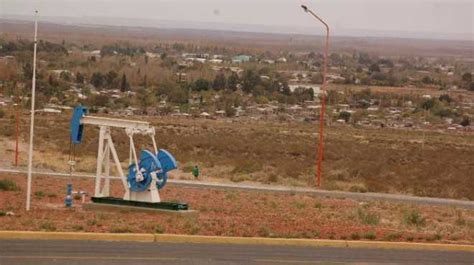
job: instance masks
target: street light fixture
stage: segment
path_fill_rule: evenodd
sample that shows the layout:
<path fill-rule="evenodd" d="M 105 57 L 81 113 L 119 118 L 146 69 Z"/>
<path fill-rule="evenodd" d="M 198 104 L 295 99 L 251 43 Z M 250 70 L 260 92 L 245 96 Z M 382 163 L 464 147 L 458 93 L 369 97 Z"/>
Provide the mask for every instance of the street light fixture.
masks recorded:
<path fill-rule="evenodd" d="M 330 32 L 328 24 L 324 21 L 310 9 L 306 5 L 301 5 L 302 9 L 307 13 L 309 13 L 326 27 L 326 38 L 324 60 L 323 74 L 322 93 L 322 101 L 320 115 L 319 140 L 317 160 L 317 186 L 319 187 L 321 186 L 322 170 L 322 166 L 324 146 L 324 119 L 326 107 L 327 76 L 328 61 L 329 43 L 329 32 Z"/>

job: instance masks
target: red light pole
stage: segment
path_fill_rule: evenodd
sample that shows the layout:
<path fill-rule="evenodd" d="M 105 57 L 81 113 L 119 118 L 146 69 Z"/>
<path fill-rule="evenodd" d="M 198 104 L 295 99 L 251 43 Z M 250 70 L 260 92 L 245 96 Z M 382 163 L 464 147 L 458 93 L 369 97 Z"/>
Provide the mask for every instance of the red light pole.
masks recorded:
<path fill-rule="evenodd" d="M 326 105 L 327 78 L 328 59 L 329 45 L 329 32 L 330 32 L 328 24 L 325 22 L 311 10 L 303 4 L 302 7 L 305 12 L 309 13 L 319 21 L 326 27 L 326 39 L 324 61 L 323 73 L 322 96 L 322 101 L 320 115 L 319 141 L 318 149 L 317 162 L 317 186 L 319 187 L 321 186 L 322 170 L 322 165 L 324 149 L 324 120 Z"/>

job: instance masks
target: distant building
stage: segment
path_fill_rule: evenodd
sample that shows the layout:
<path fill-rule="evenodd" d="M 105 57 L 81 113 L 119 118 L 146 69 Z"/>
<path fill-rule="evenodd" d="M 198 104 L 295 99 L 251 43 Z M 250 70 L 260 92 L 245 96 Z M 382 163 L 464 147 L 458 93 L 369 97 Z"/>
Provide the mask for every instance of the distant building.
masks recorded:
<path fill-rule="evenodd" d="M 232 57 L 232 62 L 234 63 L 238 63 L 249 62 L 252 58 L 252 56 L 244 55 L 240 55 Z"/>

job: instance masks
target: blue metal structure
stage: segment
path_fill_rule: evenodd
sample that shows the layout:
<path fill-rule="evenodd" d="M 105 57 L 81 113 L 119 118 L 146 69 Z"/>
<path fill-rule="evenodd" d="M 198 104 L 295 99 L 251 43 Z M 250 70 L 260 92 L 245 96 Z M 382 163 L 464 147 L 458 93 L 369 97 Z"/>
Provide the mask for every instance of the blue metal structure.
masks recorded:
<path fill-rule="evenodd" d="M 156 143 L 154 138 L 155 132 L 154 128 L 147 122 L 109 118 L 88 116 L 88 112 L 86 108 L 82 106 L 77 106 L 74 110 L 70 123 L 70 133 L 71 141 L 74 145 L 82 142 L 84 126 L 86 124 L 99 126 L 99 147 L 97 164 L 95 197 L 105 197 L 109 196 L 109 181 L 106 180 L 110 171 L 109 159 L 112 157 L 117 167 L 118 172 L 122 179 L 122 183 L 126 191 L 124 198 L 126 200 L 135 200 L 149 202 L 159 202 L 160 198 L 157 190 L 161 189 L 166 185 L 168 178 L 168 172 L 177 168 L 177 163 L 174 157 L 167 151 L 163 149 L 157 150 Z M 123 128 L 130 139 L 130 160 L 127 174 L 125 175 L 121 168 L 120 162 L 114 146 L 110 132 L 110 128 Z M 148 135 L 153 140 L 154 152 L 147 150 L 141 150 L 139 158 L 137 156 L 133 139 L 134 134 Z M 103 188 L 101 188 L 101 178 L 106 178 Z"/>
<path fill-rule="evenodd" d="M 162 189 L 166 184 L 168 179 L 167 171 L 168 172 L 172 170 L 177 169 L 177 163 L 175 159 L 167 150 L 161 149 L 160 149 L 156 156 L 160 162 L 162 166 L 162 172 L 158 173 L 157 178 L 157 184 L 156 184 L 158 189 Z"/>
<path fill-rule="evenodd" d="M 151 173 L 158 173 L 161 169 L 161 164 L 153 153 L 147 150 L 142 150 L 140 156 L 140 160 L 137 167 L 135 163 L 130 164 L 128 170 L 127 180 L 131 191 L 140 192 L 144 191 L 149 188 L 153 178 Z M 137 182 L 137 168 L 139 169 L 141 174 L 142 174 L 143 180 Z"/>
<path fill-rule="evenodd" d="M 142 150 L 140 154 L 140 160 L 138 164 L 138 168 L 143 176 L 143 181 L 137 181 L 137 168 L 135 163 L 133 163 L 129 166 L 128 171 L 127 180 L 131 190 L 137 192 L 144 191 L 149 188 L 153 178 L 152 174 L 155 173 L 157 178 L 156 185 L 158 189 L 162 189 L 166 185 L 168 178 L 167 172 L 168 172 L 177 168 L 177 163 L 174 157 L 167 151 L 163 149 L 160 149 L 156 156 L 151 152 L 147 150 Z"/>
<path fill-rule="evenodd" d="M 88 110 L 84 107 L 80 105 L 76 107 L 75 108 L 70 122 L 70 126 L 71 140 L 73 144 L 80 144 L 82 140 L 84 126 L 81 122 L 82 117 L 84 117 L 88 112 Z"/>

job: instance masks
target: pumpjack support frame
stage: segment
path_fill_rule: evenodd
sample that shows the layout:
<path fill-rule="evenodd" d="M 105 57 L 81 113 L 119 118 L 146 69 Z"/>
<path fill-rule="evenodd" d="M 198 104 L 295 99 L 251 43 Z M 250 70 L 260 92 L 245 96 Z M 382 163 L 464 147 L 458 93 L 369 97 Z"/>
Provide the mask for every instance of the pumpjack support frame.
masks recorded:
<path fill-rule="evenodd" d="M 71 140 L 73 144 L 79 144 L 82 140 L 84 125 L 94 125 L 99 127 L 99 136 L 96 173 L 94 195 L 95 198 L 110 198 L 110 173 L 113 163 L 120 178 L 125 191 L 123 200 L 150 203 L 159 203 L 161 200 L 158 189 L 163 187 L 167 179 L 167 171 L 176 169 L 177 165 L 174 157 L 165 150 L 158 150 L 155 138 L 155 129 L 151 126 L 149 122 L 117 119 L 101 117 L 89 116 L 86 108 L 79 106 L 75 108 L 73 116 L 71 120 Z M 160 167 L 155 167 L 155 170 L 151 172 L 145 172 L 141 164 L 143 161 L 139 160 L 135 148 L 133 137 L 136 134 L 145 135 L 149 136 L 152 140 L 154 151 L 152 155 L 153 159 L 161 160 L 156 163 Z M 111 135 L 111 128 L 117 128 L 124 129 L 129 139 L 130 144 L 129 151 L 129 172 L 135 172 L 130 180 L 130 173 L 127 177 L 124 172 Z M 143 182 L 144 181 L 151 183 L 147 187 L 141 190 L 134 189 L 131 184 Z"/>

